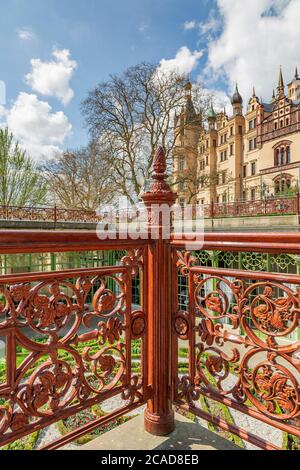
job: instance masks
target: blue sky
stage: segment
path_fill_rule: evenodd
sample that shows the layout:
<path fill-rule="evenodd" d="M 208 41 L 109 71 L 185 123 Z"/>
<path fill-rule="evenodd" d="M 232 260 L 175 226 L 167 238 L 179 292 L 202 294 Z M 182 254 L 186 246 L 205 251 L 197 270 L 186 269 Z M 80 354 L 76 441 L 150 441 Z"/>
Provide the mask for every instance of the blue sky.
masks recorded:
<path fill-rule="evenodd" d="M 279 64 L 291 75 L 296 63 L 300 66 L 300 58 L 298 53 L 300 0 L 243 0 L 243 10 L 240 0 L 38 0 L 0 0 L 1 13 L 0 22 L 0 79 L 6 83 L 6 105 L 2 107 L 2 121 L 9 123 L 24 146 L 34 153 L 45 150 L 45 154 L 55 148 L 77 147 L 86 143 L 87 135 L 79 108 L 89 89 L 113 73 L 119 73 L 129 66 L 143 61 L 158 62 L 164 59 L 178 61 L 191 72 L 193 79 L 201 79 L 206 87 L 217 91 L 219 100 L 227 101 L 224 92 L 230 92 L 236 79 L 240 82 L 240 89 L 247 95 L 254 81 L 258 91 L 265 95 L 274 85 Z M 47 77 L 41 77 L 41 73 L 49 71 L 41 66 L 54 61 L 59 66 L 63 63 L 62 80 L 67 79 L 65 86 L 55 83 L 47 84 Z M 296 46 L 285 51 L 281 43 L 276 47 L 277 30 L 289 31 L 287 41 L 295 41 Z M 58 136 L 50 136 L 56 125 L 65 130 Z M 68 51 L 68 55 L 59 53 L 55 59 L 53 50 Z M 183 46 L 186 52 L 181 59 L 177 55 Z M 70 90 L 74 92 L 74 96 L 63 97 L 64 92 L 73 94 Z M 248 35 L 249 41 L 241 40 L 241 35 Z M 39 59 L 34 67 L 31 63 L 32 59 Z M 41 126 L 36 124 L 41 116 Z M 250 49 L 258 45 L 259 50 Z M 51 88 L 45 93 L 45 87 Z"/>

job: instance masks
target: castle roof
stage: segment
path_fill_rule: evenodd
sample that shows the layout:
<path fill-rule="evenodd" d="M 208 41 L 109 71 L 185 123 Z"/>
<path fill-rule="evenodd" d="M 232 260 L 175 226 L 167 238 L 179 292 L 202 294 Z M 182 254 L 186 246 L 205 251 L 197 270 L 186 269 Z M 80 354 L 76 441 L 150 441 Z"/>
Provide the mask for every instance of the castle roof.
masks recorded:
<path fill-rule="evenodd" d="M 236 88 L 235 92 L 232 97 L 231 101 L 232 105 L 237 104 L 243 104 L 243 100 L 240 94 L 238 89 L 238 85 L 236 83 Z"/>

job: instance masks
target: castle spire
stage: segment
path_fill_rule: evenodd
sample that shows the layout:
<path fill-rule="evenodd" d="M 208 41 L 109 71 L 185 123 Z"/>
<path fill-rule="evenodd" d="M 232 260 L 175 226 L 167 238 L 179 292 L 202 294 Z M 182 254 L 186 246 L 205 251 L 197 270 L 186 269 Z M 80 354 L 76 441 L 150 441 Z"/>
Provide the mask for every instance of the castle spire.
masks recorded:
<path fill-rule="evenodd" d="M 278 80 L 277 93 L 278 96 L 283 95 L 284 95 L 284 83 L 282 70 L 282 66 L 280 66 L 279 76 Z"/>
<path fill-rule="evenodd" d="M 257 97 L 256 96 L 256 93 L 255 86 L 253 86 L 253 98 Z"/>
<path fill-rule="evenodd" d="M 296 65 L 295 74 L 295 80 L 298 80 L 299 78 L 298 68 Z"/>

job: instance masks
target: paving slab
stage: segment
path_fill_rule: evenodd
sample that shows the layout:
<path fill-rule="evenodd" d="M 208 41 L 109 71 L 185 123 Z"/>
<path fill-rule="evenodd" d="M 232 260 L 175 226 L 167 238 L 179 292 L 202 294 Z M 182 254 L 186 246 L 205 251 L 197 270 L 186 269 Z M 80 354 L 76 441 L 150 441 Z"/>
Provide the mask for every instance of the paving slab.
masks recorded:
<path fill-rule="evenodd" d="M 204 450 L 243 450 L 231 442 L 204 428 L 199 424 L 192 421 L 176 413 L 176 427 L 174 432 L 167 436 L 154 436 L 148 433 L 144 430 L 143 419 L 143 415 L 138 416 L 118 427 L 108 432 L 81 447 L 77 450 L 95 450 L 97 451 L 130 450 L 193 450 L 197 451 Z"/>

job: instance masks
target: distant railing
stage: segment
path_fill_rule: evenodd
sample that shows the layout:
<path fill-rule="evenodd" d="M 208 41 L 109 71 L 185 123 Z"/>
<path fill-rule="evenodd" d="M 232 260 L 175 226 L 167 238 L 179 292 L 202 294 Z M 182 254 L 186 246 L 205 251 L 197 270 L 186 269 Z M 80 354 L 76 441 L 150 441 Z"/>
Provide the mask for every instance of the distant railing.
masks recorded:
<path fill-rule="evenodd" d="M 54 223 L 61 222 L 77 222 L 96 223 L 102 218 L 97 215 L 96 211 L 65 209 L 54 206 L 55 207 L 40 207 L 18 206 L 0 206 L 0 220 L 7 221 L 22 221 L 45 222 L 50 222 Z"/>
<path fill-rule="evenodd" d="M 209 204 L 204 205 L 204 217 L 213 219 L 227 217 L 249 217 L 262 216 L 285 215 L 289 214 L 291 215 L 300 214 L 299 193 L 295 196 L 287 197 L 276 197 L 259 200 L 249 201 L 240 201 L 221 203 L 216 203 L 213 201 Z"/>
<path fill-rule="evenodd" d="M 300 215 L 299 194 L 295 196 L 287 197 L 277 197 L 260 200 L 250 201 L 242 201 L 219 203 L 212 202 L 209 204 L 203 204 L 203 214 L 205 218 L 210 218 L 214 219 L 226 217 L 242 217 L 274 215 L 296 214 Z M 66 209 L 54 206 L 55 207 L 0 206 L 0 221 L 46 222 L 55 224 L 60 223 L 87 223 L 96 224 L 104 219 L 105 213 L 99 214 L 95 211 L 84 210 L 80 209 Z M 130 210 L 116 211 L 116 220 L 120 219 L 124 220 L 133 221 L 140 215 L 144 214 L 145 210 L 140 208 L 137 214 Z"/>

